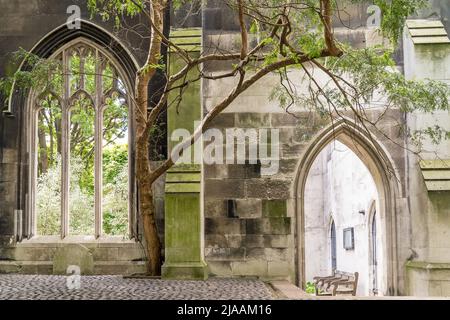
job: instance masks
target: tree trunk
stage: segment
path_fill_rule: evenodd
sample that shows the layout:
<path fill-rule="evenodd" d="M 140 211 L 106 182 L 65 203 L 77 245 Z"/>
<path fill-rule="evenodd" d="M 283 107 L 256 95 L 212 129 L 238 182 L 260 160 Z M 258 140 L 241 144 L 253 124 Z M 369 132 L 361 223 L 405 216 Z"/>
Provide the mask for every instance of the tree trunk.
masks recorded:
<path fill-rule="evenodd" d="M 137 139 L 137 163 L 136 174 L 138 183 L 139 201 L 139 211 L 142 218 L 146 250 L 148 260 L 147 267 L 147 273 L 152 276 L 161 275 L 161 243 L 158 235 L 155 217 L 155 209 L 153 201 L 153 193 L 150 176 L 149 145 L 146 134 L 144 136 Z"/>
<path fill-rule="evenodd" d="M 152 185 L 156 178 L 155 173 L 151 171 L 150 162 L 149 146 L 150 140 L 150 130 L 155 123 L 149 122 L 148 115 L 148 108 L 149 104 L 148 93 L 148 86 L 156 71 L 155 67 L 159 62 L 161 51 L 161 36 L 154 29 L 163 30 L 163 15 L 166 4 L 165 0 L 151 1 L 151 7 L 149 11 L 154 25 L 152 32 L 148 56 L 144 67 L 138 72 L 135 90 L 136 100 L 135 118 L 136 120 L 136 174 L 139 198 L 139 211 L 142 218 L 147 256 L 148 260 L 147 267 L 147 271 L 149 275 L 154 276 L 161 274 L 161 244 L 158 235 L 155 217 L 155 209 L 153 201 L 153 194 Z"/>
<path fill-rule="evenodd" d="M 153 196 L 150 191 L 150 194 L 146 195 L 150 204 L 145 214 L 142 214 L 144 230 L 143 229 L 146 241 L 146 247 L 148 255 L 147 273 L 152 276 L 161 275 L 161 245 L 160 240 L 158 236 L 156 223 L 155 218 L 155 209 L 153 203 Z"/>

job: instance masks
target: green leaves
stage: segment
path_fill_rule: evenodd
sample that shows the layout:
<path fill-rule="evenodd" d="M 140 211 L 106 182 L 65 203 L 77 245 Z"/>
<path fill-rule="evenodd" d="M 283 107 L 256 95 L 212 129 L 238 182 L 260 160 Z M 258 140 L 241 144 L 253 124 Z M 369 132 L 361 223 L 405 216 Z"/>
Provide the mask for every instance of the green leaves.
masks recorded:
<path fill-rule="evenodd" d="M 144 73 L 150 72 L 148 71 L 156 69 L 162 70 L 165 70 L 165 64 L 156 64 L 148 63 L 140 70 Z"/>
<path fill-rule="evenodd" d="M 37 91 L 50 91 L 59 92 L 61 89 L 61 83 L 57 80 L 61 78 L 62 69 L 60 61 L 56 59 L 52 60 L 43 59 L 38 56 L 31 53 L 22 48 L 17 51 L 12 53 L 11 58 L 11 62 L 17 66 L 21 65 L 23 67 L 10 75 L 0 79 L 0 92 L 5 98 L 5 104 L 8 104 L 8 98 L 14 85 L 17 88 L 26 89 L 33 88 Z"/>
<path fill-rule="evenodd" d="M 103 21 L 107 21 L 114 17 L 115 27 L 119 27 L 121 23 L 120 17 L 124 15 L 128 16 L 133 17 L 141 13 L 146 9 L 146 1 L 144 0 L 88 0 L 87 4 L 90 12 L 92 16 L 96 14 L 100 15 Z"/>
<path fill-rule="evenodd" d="M 386 99 L 388 104 L 399 108 L 405 112 L 410 112 L 418 110 L 425 112 L 432 112 L 438 110 L 450 110 L 450 105 L 449 100 L 450 94 L 450 90 L 443 82 L 431 80 L 417 81 L 406 80 L 402 74 L 396 70 L 395 63 L 391 57 L 392 51 L 388 49 L 378 48 L 354 49 L 347 49 L 346 53 L 343 57 L 336 59 L 331 59 L 334 63 L 331 68 L 331 71 L 342 77 L 347 77 L 354 86 L 353 90 L 355 95 L 365 103 L 369 103 L 375 92 L 382 95 Z"/>
<path fill-rule="evenodd" d="M 299 38 L 298 43 L 300 47 L 302 52 L 306 54 L 311 59 L 319 57 L 325 47 L 325 41 L 322 35 L 314 32 L 311 32 Z"/>
<path fill-rule="evenodd" d="M 403 31 L 403 27 L 407 18 L 418 11 L 428 6 L 428 0 L 373 0 L 373 4 L 377 5 L 381 10 L 382 13 L 381 28 L 383 35 L 390 39 L 392 43 L 396 45 Z M 367 0 L 351 0 L 352 3 L 367 3 Z"/>
<path fill-rule="evenodd" d="M 419 9 L 426 7 L 428 5 L 428 1 L 424 0 L 397 0 L 393 1 L 383 0 L 376 0 L 373 2 L 381 8 L 382 14 L 381 29 L 386 36 L 391 39 L 392 43 L 397 43 L 397 42 L 401 35 L 403 30 L 403 27 L 408 16 L 412 15 L 414 13 Z"/>

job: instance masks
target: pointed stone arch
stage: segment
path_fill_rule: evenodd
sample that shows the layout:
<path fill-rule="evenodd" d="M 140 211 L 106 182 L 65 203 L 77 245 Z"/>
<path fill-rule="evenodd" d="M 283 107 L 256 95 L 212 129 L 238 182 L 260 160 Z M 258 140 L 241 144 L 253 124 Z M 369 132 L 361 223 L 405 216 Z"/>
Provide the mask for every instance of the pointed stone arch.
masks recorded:
<path fill-rule="evenodd" d="M 323 148 L 335 139 L 344 144 L 356 154 L 366 166 L 371 174 L 375 183 L 379 198 L 380 216 L 382 226 L 383 242 L 382 251 L 385 256 L 384 263 L 385 276 L 384 283 L 385 295 L 396 295 L 398 291 L 398 276 L 396 218 L 397 213 L 396 200 L 400 189 L 398 178 L 398 174 L 393 162 L 383 145 L 376 140 L 372 134 L 368 133 L 365 127 L 355 124 L 351 119 L 343 118 L 322 130 L 313 137 L 302 154 L 298 163 L 294 185 L 295 233 L 296 251 L 295 255 L 296 271 L 296 283 L 301 287 L 305 287 L 305 213 L 304 198 L 306 182 L 309 171 L 314 161 Z"/>
<path fill-rule="evenodd" d="M 135 78 L 139 65 L 136 59 L 119 39 L 105 29 L 89 21 L 81 20 L 81 29 L 68 29 L 65 23 L 49 32 L 36 43 L 30 51 L 33 54 L 45 59 L 54 57 L 65 48 L 80 42 L 97 49 L 103 54 L 118 68 L 119 76 L 123 81 L 129 94 L 133 93 Z M 18 120 L 21 126 L 19 141 L 21 141 L 21 147 L 19 151 L 19 162 L 24 163 L 19 167 L 18 194 L 19 207 L 24 208 L 21 229 L 22 229 L 20 241 L 22 237 L 29 238 L 34 235 L 33 227 L 35 223 L 32 211 L 33 195 L 30 191 L 31 187 L 33 160 L 32 162 L 31 145 L 35 142 L 30 139 L 35 128 L 29 124 L 33 122 L 34 113 L 32 108 L 33 102 L 33 93 L 31 89 L 15 88 L 8 100 L 8 114 Z M 134 181 L 131 181 L 129 191 L 133 199 L 130 205 L 130 213 L 129 221 L 131 229 L 130 234 L 134 237 L 138 235 L 137 222 L 138 215 L 136 211 L 136 193 Z M 130 177 L 134 177 L 134 143 L 131 143 L 129 153 Z M 130 116 L 129 131 L 132 136 L 134 131 L 134 122 Z M 29 70 L 30 66 L 23 63 L 18 68 L 23 71 Z M 132 109 L 132 103 L 128 104 Z"/>

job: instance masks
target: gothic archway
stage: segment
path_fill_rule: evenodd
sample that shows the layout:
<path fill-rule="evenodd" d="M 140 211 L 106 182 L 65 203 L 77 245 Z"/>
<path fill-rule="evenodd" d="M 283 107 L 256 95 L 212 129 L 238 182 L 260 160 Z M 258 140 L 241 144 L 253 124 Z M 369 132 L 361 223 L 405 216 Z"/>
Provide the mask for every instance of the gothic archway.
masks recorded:
<path fill-rule="evenodd" d="M 127 94 L 132 95 L 133 91 L 136 71 L 140 67 L 135 59 L 121 42 L 108 31 L 90 22 L 82 20 L 80 29 L 70 29 L 64 24 L 50 32 L 39 41 L 30 51 L 33 54 L 45 59 L 57 57 L 66 48 L 81 42 L 87 47 L 92 48 L 94 52 L 100 52 L 114 67 L 118 77 L 123 81 L 122 85 L 126 90 Z M 37 126 L 29 126 L 34 120 L 36 108 L 36 97 L 31 90 L 16 88 L 9 99 L 9 111 L 12 116 L 17 117 L 21 127 L 21 148 L 19 156 L 25 165 L 20 167 L 19 191 L 18 200 L 22 214 L 18 226 L 17 242 L 23 238 L 33 237 L 36 225 L 33 210 L 33 185 L 34 151 L 32 146 L 34 142 L 31 137 Z M 134 178 L 134 143 L 128 143 L 130 148 L 128 153 L 130 157 L 129 166 L 129 174 L 130 180 L 129 189 L 130 199 L 129 234 L 134 238 L 138 233 L 137 227 L 136 196 Z M 128 128 L 130 135 L 130 142 L 133 140 L 133 124 L 131 96 L 126 104 L 128 108 L 129 122 Z M 20 70 L 29 70 L 30 66 L 22 64 Z M 114 93 L 111 91 L 104 94 L 105 98 Z M 52 96 L 58 96 L 53 91 Z M 79 90 L 80 95 L 83 90 Z M 95 93 L 87 92 L 91 95 Z"/>
<path fill-rule="evenodd" d="M 373 177 L 379 197 L 380 210 L 379 217 L 381 222 L 382 246 L 381 250 L 385 256 L 384 263 L 385 276 L 383 280 L 384 295 L 393 295 L 397 294 L 396 211 L 396 198 L 399 189 L 396 169 L 388 154 L 380 143 L 362 127 L 347 119 L 341 119 L 318 133 L 310 142 L 301 157 L 298 166 L 296 178 L 294 182 L 294 190 L 296 221 L 296 280 L 298 285 L 305 288 L 305 206 L 304 202 L 305 186 L 309 171 L 314 161 L 322 149 L 332 141 L 337 140 L 344 144 L 356 154 L 365 165 Z"/>

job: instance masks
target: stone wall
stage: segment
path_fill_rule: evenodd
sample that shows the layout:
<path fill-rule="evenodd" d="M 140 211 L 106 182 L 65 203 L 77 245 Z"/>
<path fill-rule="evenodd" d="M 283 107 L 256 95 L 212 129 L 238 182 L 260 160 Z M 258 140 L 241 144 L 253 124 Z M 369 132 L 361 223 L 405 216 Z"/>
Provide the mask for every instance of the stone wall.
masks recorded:
<path fill-rule="evenodd" d="M 417 155 L 409 154 L 407 160 L 408 164 L 407 181 L 409 196 L 409 207 L 411 211 L 412 239 L 412 252 L 407 267 L 409 293 L 415 295 L 450 295 L 450 281 L 449 277 L 450 263 L 450 191 L 428 191 L 419 164 L 419 160 L 441 160 L 450 159 L 450 141 L 444 140 L 436 144 L 429 139 L 425 139 L 420 149 L 409 140 L 409 148 L 421 152 Z M 405 56 L 405 76 L 409 79 L 434 79 L 450 84 L 450 44 L 434 44 L 414 45 L 406 32 L 404 40 Z M 439 110 L 430 115 L 422 112 L 416 112 L 408 116 L 408 125 L 411 130 L 420 130 L 437 125 L 446 130 L 450 130 L 450 113 L 446 110 Z M 441 173 L 442 177 L 445 180 L 445 173 Z"/>
<path fill-rule="evenodd" d="M 277 78 L 268 76 L 237 99 L 223 114 L 219 115 L 211 127 L 224 131 L 228 128 L 270 128 L 279 129 L 280 137 L 278 146 L 280 154 L 279 172 L 270 176 L 261 175 L 261 167 L 256 164 L 218 164 L 205 166 L 205 258 L 214 275 L 249 275 L 273 278 L 285 277 L 294 280 L 297 275 L 297 255 L 296 238 L 297 216 L 294 208 L 297 196 L 293 192 L 299 163 L 305 149 L 319 131 L 330 124 L 324 119 L 300 106 L 293 107 L 294 115 L 287 114 L 278 107 L 276 102 L 269 99 L 271 89 L 275 86 Z M 399 182 L 404 180 L 404 158 L 403 139 L 396 124 L 404 118 L 400 112 L 390 111 L 380 119 L 380 128 L 386 136 L 379 135 L 379 140 L 393 159 L 393 165 L 397 170 Z M 204 108 L 208 109 L 229 91 L 233 82 L 228 80 L 218 82 L 203 81 L 203 100 Z M 236 215 L 231 218 L 229 209 L 233 199 L 236 203 Z M 383 110 L 371 109 L 368 113 L 374 118 L 379 117 Z M 403 186 L 396 197 L 402 198 Z M 404 226 L 407 236 L 410 231 Z M 398 203 L 403 209 L 403 201 Z M 403 218 L 403 213 L 399 212 L 399 217 Z"/>
<path fill-rule="evenodd" d="M 257 164 L 221 164 L 205 165 L 204 176 L 205 258 L 213 275 L 222 276 L 255 276 L 265 278 L 288 278 L 299 283 L 300 267 L 297 227 L 299 222 L 298 214 L 295 210 L 301 200 L 299 194 L 294 194 L 295 180 L 299 171 L 298 166 L 307 147 L 312 143 L 319 132 L 330 124 L 329 120 L 321 118 L 304 106 L 296 105 L 289 110 L 295 115 L 287 114 L 275 100 L 270 99 L 271 92 L 277 85 L 279 78 L 274 75 L 269 75 L 259 81 L 236 99 L 214 122 L 211 126 L 225 132 L 226 128 L 255 129 L 268 128 L 279 129 L 280 138 L 278 148 L 280 155 L 279 171 L 275 175 L 267 176 L 261 174 L 261 166 Z M 397 231 L 391 234 L 394 244 L 401 235 L 402 241 L 394 250 L 400 262 L 394 267 L 400 294 L 404 292 L 404 264 L 407 257 L 411 254 L 409 240 L 409 219 L 406 204 L 404 179 L 405 175 L 405 160 L 404 138 L 399 127 L 404 123 L 404 115 L 396 109 L 384 113 L 382 108 L 372 107 L 366 111 L 372 120 L 380 118 L 378 122 L 378 130 L 372 132 L 374 138 L 384 149 L 394 170 L 396 191 L 392 191 L 394 214 L 395 218 L 393 222 Z M 202 84 L 202 102 L 205 113 L 229 94 L 235 83 L 235 79 L 229 78 L 216 81 L 204 80 Z M 235 48 L 239 41 L 239 36 L 232 30 L 221 30 L 212 28 L 204 30 L 203 41 L 206 47 L 210 48 L 216 45 L 226 49 Z M 299 90 L 305 90 L 306 85 L 302 80 L 302 71 L 290 70 L 291 77 Z M 223 63 L 205 64 L 206 70 L 216 75 L 227 70 L 227 65 Z M 365 37 L 346 35 L 353 42 L 357 43 Z M 314 70 L 315 74 L 322 80 L 319 70 Z M 386 293 L 394 293 L 394 288 L 386 289 Z"/>
<path fill-rule="evenodd" d="M 204 194 L 205 236 L 205 258 L 213 275 L 224 276 L 235 275 L 257 276 L 264 278 L 289 278 L 294 282 L 298 274 L 296 232 L 298 217 L 294 209 L 299 200 L 299 195 L 294 194 L 295 180 L 298 173 L 298 165 L 307 145 L 314 142 L 313 137 L 329 123 L 307 111 L 294 113 L 296 117 L 285 113 L 248 113 L 249 108 L 255 110 L 269 108 L 267 104 L 258 103 L 269 97 L 248 95 L 244 95 L 241 100 L 254 101 L 245 105 L 240 102 L 230 107 L 233 111 L 219 116 L 212 127 L 223 129 L 227 127 L 243 128 L 256 127 L 268 127 L 280 129 L 280 171 L 272 176 L 262 176 L 260 165 L 250 164 L 221 164 L 205 165 L 204 176 L 205 190 Z M 385 138 L 384 145 L 389 146 L 401 182 L 404 178 L 403 149 L 389 139 L 397 139 L 396 143 L 402 144 L 402 139 L 398 137 L 398 131 L 391 129 L 389 138 Z M 398 228 L 404 232 L 403 238 L 407 239 L 409 235 L 409 225 L 400 226 L 406 216 L 404 195 L 398 193 Z M 409 253 L 409 244 L 405 242 L 400 250 L 405 250 L 399 255 L 402 257 Z M 380 123 L 390 129 L 389 115 Z M 233 200 L 236 204 L 234 213 L 230 208 L 233 204 Z M 359 245 L 363 246 L 366 241 L 360 239 Z M 393 112 L 390 116 L 402 116 Z M 267 92 L 262 85 L 259 90 Z M 321 201 L 318 193 L 316 203 Z M 361 255 L 367 253 L 362 248 Z M 239 109 L 246 111 L 238 113 Z M 340 230 L 344 225 L 339 225 Z"/>

